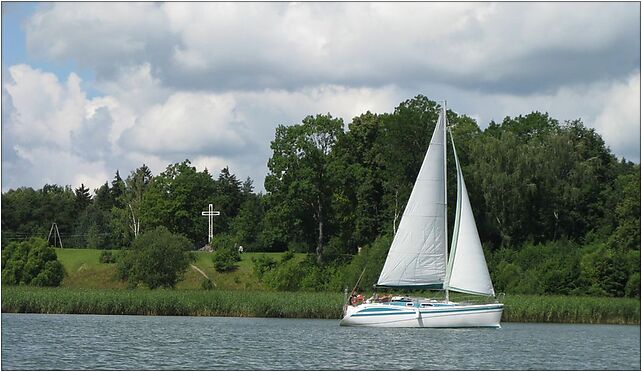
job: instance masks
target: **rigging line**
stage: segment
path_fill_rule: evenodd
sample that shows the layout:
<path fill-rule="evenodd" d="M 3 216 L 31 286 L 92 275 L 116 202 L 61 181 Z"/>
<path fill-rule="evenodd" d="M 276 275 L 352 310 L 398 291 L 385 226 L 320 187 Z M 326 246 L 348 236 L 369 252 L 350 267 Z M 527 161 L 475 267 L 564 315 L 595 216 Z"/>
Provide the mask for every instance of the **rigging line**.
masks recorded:
<path fill-rule="evenodd" d="M 355 291 L 364 274 L 367 267 L 367 264 L 366 264 L 359 277 L 352 291 L 351 292 L 350 296 L 352 296 L 352 293 L 353 295 Z"/>

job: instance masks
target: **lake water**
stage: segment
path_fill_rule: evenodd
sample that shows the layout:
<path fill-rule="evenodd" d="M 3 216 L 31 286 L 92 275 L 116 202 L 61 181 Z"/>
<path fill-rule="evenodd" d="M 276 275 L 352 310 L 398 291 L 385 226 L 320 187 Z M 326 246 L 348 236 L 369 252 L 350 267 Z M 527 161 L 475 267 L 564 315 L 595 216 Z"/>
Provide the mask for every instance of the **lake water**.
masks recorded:
<path fill-rule="evenodd" d="M 604 370 L 640 370 L 640 326 L 503 323 L 502 329 L 386 329 L 339 327 L 338 321 L 293 319 L 71 315 L 17 314 L 1 314 L 1 368 L 25 370 L 40 369 L 85 369 L 236 370 L 400 370 L 467 370 L 471 369 Z"/>

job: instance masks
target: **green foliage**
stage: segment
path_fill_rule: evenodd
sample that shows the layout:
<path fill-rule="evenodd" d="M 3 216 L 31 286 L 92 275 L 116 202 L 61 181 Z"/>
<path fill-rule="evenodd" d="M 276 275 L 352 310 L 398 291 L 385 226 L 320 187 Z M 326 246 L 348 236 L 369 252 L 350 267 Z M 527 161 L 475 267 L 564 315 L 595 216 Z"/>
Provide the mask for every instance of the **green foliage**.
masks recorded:
<path fill-rule="evenodd" d="M 259 196 L 246 192 L 244 197 L 245 201 L 241 205 L 237 215 L 231 222 L 231 234 L 235 236 L 235 240 L 241 245 L 243 245 L 245 252 L 259 248 L 258 242 L 261 229 L 261 223 L 264 213 L 264 209 Z"/>
<path fill-rule="evenodd" d="M 639 299 L 640 297 L 640 273 L 638 272 L 636 273 L 635 273 L 630 276 L 625 288 L 625 295 L 628 297 L 634 297 Z"/>
<path fill-rule="evenodd" d="M 283 263 L 292 260 L 295 256 L 294 251 L 290 250 L 286 252 L 282 255 L 281 259 L 281 263 Z"/>
<path fill-rule="evenodd" d="M 619 197 L 615 209 L 615 214 L 617 226 L 613 233 L 610 237 L 608 243 L 610 248 L 618 250 L 640 250 L 640 165 L 636 165 L 633 173 L 620 175 L 617 179 L 615 185 L 616 193 Z"/>
<path fill-rule="evenodd" d="M 596 294 L 621 297 L 624 296 L 624 291 L 627 281 L 627 276 L 626 269 L 619 258 L 621 258 L 613 252 L 603 247 L 601 247 L 593 252 L 585 254 L 581 259 L 582 274 L 588 280 L 591 287 L 591 293 Z"/>
<path fill-rule="evenodd" d="M 253 270 L 254 274 L 261 280 L 262 280 L 264 274 L 268 271 L 273 269 L 277 266 L 277 262 L 272 258 L 266 255 L 262 255 L 255 258 L 255 257 L 252 258 Z"/>
<path fill-rule="evenodd" d="M 190 241 L 182 235 L 174 234 L 164 227 L 158 227 L 153 230 L 143 233 L 133 243 L 131 249 L 124 250 L 118 261 L 118 273 L 121 279 L 126 279 L 130 286 L 134 287 L 141 283 L 152 289 L 160 287 L 173 288 L 182 277 L 193 257 L 190 251 L 191 245 Z"/>
<path fill-rule="evenodd" d="M 91 196 L 88 189 L 82 183 L 79 188 L 75 189 L 75 208 L 78 213 L 82 212 L 88 206 L 89 206 L 92 200 Z"/>
<path fill-rule="evenodd" d="M 211 290 L 214 288 L 212 280 L 208 278 L 204 278 L 202 282 L 201 283 L 201 288 L 204 290 Z"/>
<path fill-rule="evenodd" d="M 279 229 L 286 242 L 294 241 L 307 243 L 309 252 L 316 252 L 317 260 L 322 261 L 324 243 L 327 241 L 327 224 L 331 214 L 330 205 L 333 187 L 337 180 L 330 171 L 333 148 L 343 134 L 343 121 L 328 115 L 307 116 L 300 124 L 289 126 L 280 125 L 276 128 L 275 139 L 270 143 L 274 154 L 268 161 L 269 172 L 265 180 L 265 188 L 271 195 L 269 200 L 274 208 L 267 217 L 272 229 Z"/>
<path fill-rule="evenodd" d="M 203 246 L 206 242 L 207 220 L 201 216 L 200 211 L 214 200 L 208 200 L 216 191 L 215 182 L 207 171 L 198 172 L 187 159 L 181 163 L 171 165 L 159 175 L 153 178 L 143 196 L 141 210 L 141 222 L 144 226 L 154 227 L 163 226 L 173 233 L 180 233 L 196 243 L 197 248 Z"/>
<path fill-rule="evenodd" d="M 592 245 L 581 246 L 565 239 L 545 244 L 526 244 L 518 251 L 505 248 L 490 256 L 490 269 L 493 282 L 497 291 L 512 294 L 554 294 L 577 295 L 610 296 L 621 297 L 625 295 L 627 288 L 631 288 L 631 293 L 635 293 L 635 276 L 639 271 L 639 253 L 621 254 L 607 248 L 600 242 Z M 630 281 L 632 287 L 627 287 Z"/>
<path fill-rule="evenodd" d="M 217 272 L 226 272 L 233 271 L 238 268 L 237 262 L 240 261 L 240 256 L 238 252 L 232 249 L 222 248 L 218 248 L 214 253 L 212 257 L 212 261 Z"/>
<path fill-rule="evenodd" d="M 16 285 L 18 284 L 40 286 L 58 286 L 62 282 L 64 275 L 64 271 L 62 265 L 58 261 L 54 249 L 48 246 L 47 242 L 43 239 L 37 238 L 33 238 L 29 240 L 19 243 L 10 243 L 3 249 L 2 256 L 2 283 L 8 285 Z"/>
<path fill-rule="evenodd" d="M 112 249 L 130 246 L 141 233 L 162 225 L 173 233 L 186 235 L 198 249 L 206 243 L 207 219 L 198 213 L 211 203 L 222 213 L 213 220 L 216 239 L 227 239 L 252 251 L 315 253 L 317 262 L 281 270 L 266 264 L 261 276 L 270 271 L 274 287 L 311 290 L 351 288 L 365 266 L 363 287 L 375 282 L 389 243 L 380 245 L 381 236 L 391 236 L 397 227 L 430 140 L 440 108 L 438 103 L 420 95 L 402 102 L 390 113 L 366 113 L 353 117 L 346 132 L 342 120 L 328 115 L 307 116 L 297 125 L 276 127 L 265 183 L 266 195 L 253 193 L 252 179 L 242 182 L 225 166 L 215 178 L 206 170 L 199 173 L 188 160 L 168 166 L 158 177 L 144 164 L 123 180 L 117 170 L 113 179 L 96 189 L 93 199 L 84 184 L 74 190 L 69 186 L 45 185 L 42 189 L 22 188 L 2 193 L 2 247 L 35 236 L 46 237 L 53 221 L 57 223 L 65 247 Z M 615 158 L 598 134 L 578 120 L 561 123 L 546 113 L 534 112 L 491 123 L 483 131 L 474 119 L 448 110 L 447 115 L 462 166 L 476 223 L 497 289 L 511 293 L 635 296 L 640 257 L 640 165 Z M 3 274 L 12 280 L 22 280 L 22 268 L 29 265 L 26 257 L 9 265 Z M 447 182 L 452 186 L 456 179 L 453 161 L 448 161 Z M 118 268 L 122 278 L 128 278 L 131 267 L 124 260 Z M 455 206 L 455 187 L 448 188 L 447 203 Z M 447 217 L 451 227 L 455 208 L 449 209 Z M 452 159 L 452 147 L 447 146 L 448 159 Z"/>
<path fill-rule="evenodd" d="M 212 257 L 212 261 L 217 272 L 227 272 L 236 270 L 238 266 L 237 264 L 241 259 L 238 250 L 238 245 L 233 237 L 226 235 L 219 235 L 210 243 L 215 250 Z"/>
<path fill-rule="evenodd" d="M 75 193 L 70 187 L 63 187 L 55 185 L 45 185 L 42 189 L 36 190 L 30 188 L 22 187 L 15 190 L 10 190 L 2 194 L 2 216 L 1 220 L 2 230 L 2 243 L 3 247 L 12 241 L 17 241 L 36 236 L 46 237 L 50 230 L 52 222 L 56 222 L 61 235 L 69 235 L 73 233 L 73 227 L 78 214 L 75 205 Z M 65 237 L 64 242 L 65 246 L 71 246 L 75 243 L 72 239 Z"/>
<path fill-rule="evenodd" d="M 307 266 L 302 265 L 295 260 L 290 259 L 290 260 L 281 261 L 277 266 L 277 267 L 268 271 L 263 274 L 262 281 L 268 285 L 269 287 L 278 291 L 295 291 L 299 289 L 301 280 L 303 279 L 306 273 Z"/>
<path fill-rule="evenodd" d="M 370 291 L 375 283 L 376 284 L 385 261 L 392 239 L 390 236 L 383 236 L 376 239 L 371 245 L 363 247 L 360 253 L 355 256 L 348 265 L 343 266 L 339 270 L 333 277 L 331 285 L 333 290 L 340 291 L 346 288 L 352 289 L 357 283 L 363 271 L 363 275 L 357 287 L 360 291 Z"/>
<path fill-rule="evenodd" d="M 103 250 L 100 254 L 99 261 L 101 263 L 114 263 L 116 262 L 116 258 L 112 253 L 112 252 L 107 250 Z"/>

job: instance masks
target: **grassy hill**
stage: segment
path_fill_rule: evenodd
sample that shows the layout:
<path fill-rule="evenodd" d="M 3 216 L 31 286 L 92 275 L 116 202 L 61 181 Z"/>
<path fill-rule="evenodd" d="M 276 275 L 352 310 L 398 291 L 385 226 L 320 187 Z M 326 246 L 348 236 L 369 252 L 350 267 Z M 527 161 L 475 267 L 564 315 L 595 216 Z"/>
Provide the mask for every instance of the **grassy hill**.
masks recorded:
<path fill-rule="evenodd" d="M 95 249 L 63 249 L 57 248 L 56 253 L 65 270 L 65 277 L 62 283 L 62 287 L 73 288 L 125 288 L 127 284 L 116 279 L 116 264 L 99 263 L 100 251 Z M 264 255 L 270 256 L 278 261 L 284 253 L 241 253 L 241 260 L 238 264 L 238 269 L 228 273 L 219 273 L 215 271 L 212 261 L 212 253 L 202 252 L 196 252 L 196 261 L 191 264 L 205 273 L 215 284 L 217 289 L 244 290 L 266 290 L 265 286 L 259 282 L 253 271 L 252 258 Z M 190 267 L 185 274 L 183 280 L 177 284 L 177 289 L 199 289 L 205 277 L 195 269 Z M 294 259 L 303 259 L 305 254 L 296 254 Z M 112 251 L 114 255 L 119 251 Z"/>

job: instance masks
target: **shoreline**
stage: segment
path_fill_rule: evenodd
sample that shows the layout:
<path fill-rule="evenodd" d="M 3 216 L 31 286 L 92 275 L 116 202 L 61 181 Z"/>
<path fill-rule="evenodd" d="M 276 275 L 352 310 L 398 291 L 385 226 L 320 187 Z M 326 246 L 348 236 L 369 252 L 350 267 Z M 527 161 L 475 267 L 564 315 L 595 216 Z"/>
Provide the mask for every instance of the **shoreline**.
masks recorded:
<path fill-rule="evenodd" d="M 86 314 L 105 315 L 193 316 L 250 317 L 276 318 L 341 319 L 344 295 L 337 293 L 284 292 L 207 290 L 90 289 L 18 287 L 2 287 L 2 313 Z M 505 295 L 504 301 L 505 307 L 501 322 L 548 323 L 640 325 L 640 299 L 552 296 Z"/>

